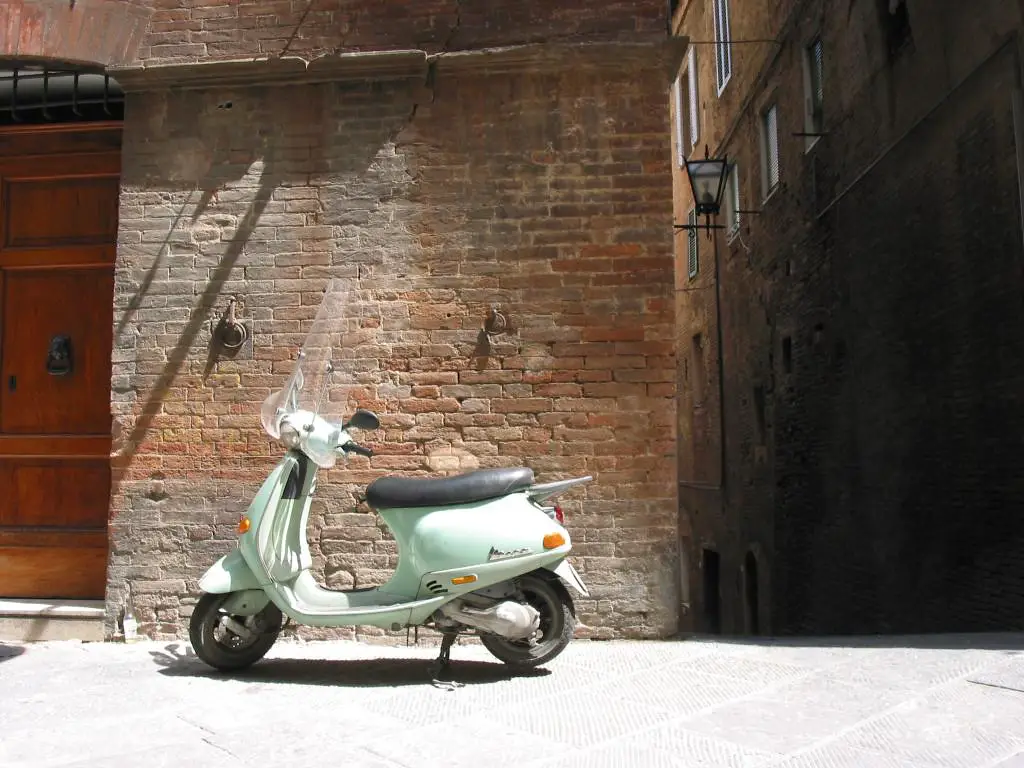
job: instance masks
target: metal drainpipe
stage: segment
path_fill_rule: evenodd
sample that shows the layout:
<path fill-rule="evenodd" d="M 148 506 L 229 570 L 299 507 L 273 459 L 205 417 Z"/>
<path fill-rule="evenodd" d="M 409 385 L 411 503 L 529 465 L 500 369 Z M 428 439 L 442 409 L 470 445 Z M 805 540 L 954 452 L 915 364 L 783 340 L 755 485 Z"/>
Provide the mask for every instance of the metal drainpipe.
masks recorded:
<path fill-rule="evenodd" d="M 1016 160 L 1018 179 L 1019 200 L 1021 212 L 1022 243 L 1024 243 L 1024 91 L 1018 86 L 1014 91 L 1012 95 L 1013 119 L 1016 150 Z"/>
<path fill-rule="evenodd" d="M 721 282 L 721 270 L 719 248 L 719 235 L 717 230 L 713 237 L 713 247 L 715 270 L 716 338 L 718 350 L 717 359 L 718 393 L 719 399 L 720 445 L 720 475 L 719 482 L 722 516 L 725 517 L 727 494 L 727 462 L 725 416 L 724 357 L 724 349 L 722 329 Z"/>

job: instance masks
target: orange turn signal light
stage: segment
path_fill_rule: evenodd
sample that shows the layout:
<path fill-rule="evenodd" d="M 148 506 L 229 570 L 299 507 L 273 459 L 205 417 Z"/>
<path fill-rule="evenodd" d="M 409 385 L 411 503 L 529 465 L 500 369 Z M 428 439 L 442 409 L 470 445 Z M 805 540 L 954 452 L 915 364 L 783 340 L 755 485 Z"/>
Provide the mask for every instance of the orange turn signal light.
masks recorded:
<path fill-rule="evenodd" d="M 565 538 L 561 533 L 555 532 L 546 535 L 543 540 L 543 545 L 545 549 L 553 549 L 565 545 Z"/>
<path fill-rule="evenodd" d="M 465 575 L 463 576 L 455 577 L 450 580 L 453 585 L 461 585 L 476 582 L 477 580 L 477 575 Z"/>
<path fill-rule="evenodd" d="M 247 516 L 242 516 L 239 521 L 237 530 L 241 534 L 248 532 L 251 526 L 251 522 Z"/>

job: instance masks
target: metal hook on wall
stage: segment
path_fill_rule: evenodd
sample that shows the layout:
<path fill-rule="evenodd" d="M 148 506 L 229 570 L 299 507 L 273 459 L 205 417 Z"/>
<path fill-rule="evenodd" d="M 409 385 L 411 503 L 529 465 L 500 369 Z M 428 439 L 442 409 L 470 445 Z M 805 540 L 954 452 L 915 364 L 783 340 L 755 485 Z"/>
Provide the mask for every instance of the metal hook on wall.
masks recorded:
<path fill-rule="evenodd" d="M 498 306 L 491 306 L 483 328 L 488 337 L 492 337 L 509 332 L 509 324 L 507 319 Z"/>
<path fill-rule="evenodd" d="M 232 297 L 229 302 L 225 318 L 222 321 L 219 339 L 222 346 L 228 349 L 235 350 L 243 346 L 249 337 L 248 330 L 244 324 L 237 319 L 236 314 L 237 297 Z"/>

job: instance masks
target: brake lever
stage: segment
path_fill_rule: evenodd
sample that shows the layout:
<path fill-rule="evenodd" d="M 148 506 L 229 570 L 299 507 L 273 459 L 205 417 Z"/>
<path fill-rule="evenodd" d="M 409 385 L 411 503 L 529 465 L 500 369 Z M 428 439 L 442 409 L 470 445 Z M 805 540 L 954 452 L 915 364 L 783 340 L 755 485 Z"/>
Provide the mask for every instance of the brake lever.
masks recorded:
<path fill-rule="evenodd" d="M 348 452 L 354 453 L 365 457 L 370 458 L 374 456 L 374 452 L 369 448 L 353 443 L 347 443 L 343 448 Z"/>

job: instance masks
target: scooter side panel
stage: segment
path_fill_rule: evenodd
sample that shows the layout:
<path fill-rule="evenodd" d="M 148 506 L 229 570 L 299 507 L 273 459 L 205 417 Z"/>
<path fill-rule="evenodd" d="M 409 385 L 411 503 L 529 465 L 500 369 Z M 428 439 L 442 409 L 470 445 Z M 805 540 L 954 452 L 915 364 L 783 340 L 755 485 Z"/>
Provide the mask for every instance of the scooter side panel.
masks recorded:
<path fill-rule="evenodd" d="M 432 583 L 438 585 L 433 589 L 444 588 L 449 596 L 454 596 L 475 591 L 484 587 L 506 581 L 543 567 L 554 569 L 550 561 L 564 558 L 564 550 L 556 550 L 537 554 L 517 557 L 512 559 L 487 562 L 465 567 L 432 572 L 424 575 L 424 585 Z M 461 579 L 474 576 L 474 580 L 463 584 L 453 584 L 452 579 Z M 427 586 L 424 594 L 429 595 L 433 590 Z"/>
<path fill-rule="evenodd" d="M 219 594 L 224 594 L 236 591 L 261 588 L 259 580 L 247 563 L 240 550 L 234 549 L 211 566 L 198 582 L 200 589 L 206 593 Z"/>
<path fill-rule="evenodd" d="M 520 574 L 565 557 L 571 547 L 570 537 L 567 531 L 529 501 L 526 493 L 517 493 L 493 500 L 449 507 L 380 510 L 380 514 L 393 532 L 403 556 L 391 581 L 381 588 L 389 593 L 412 599 L 420 593 L 423 574 L 475 567 L 479 569 L 477 582 L 463 586 L 458 592 L 468 592 Z M 560 532 L 565 543 L 557 548 L 544 549 L 544 536 Z"/>

